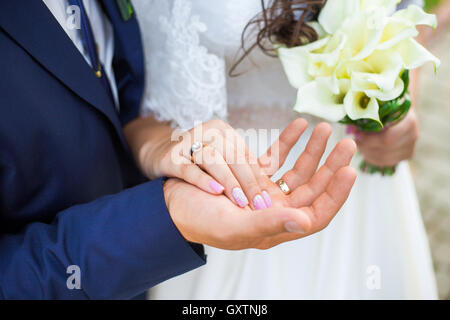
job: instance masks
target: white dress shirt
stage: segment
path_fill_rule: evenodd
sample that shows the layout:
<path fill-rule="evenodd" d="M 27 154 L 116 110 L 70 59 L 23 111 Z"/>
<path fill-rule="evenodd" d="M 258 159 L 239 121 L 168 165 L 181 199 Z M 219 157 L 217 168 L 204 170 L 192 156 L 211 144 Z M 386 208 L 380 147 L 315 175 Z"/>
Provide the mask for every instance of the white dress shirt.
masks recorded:
<path fill-rule="evenodd" d="M 90 21 L 99 52 L 99 58 L 108 77 L 115 102 L 117 108 L 119 108 L 118 97 L 118 93 L 112 64 L 114 53 L 114 32 L 111 24 L 99 5 L 97 1 L 89 0 L 83 0 L 83 3 Z M 68 21 L 73 12 L 67 12 L 70 5 L 68 0 L 42 0 L 54 16 L 66 33 L 83 56 L 87 63 L 91 65 L 89 54 L 84 47 L 81 32 L 79 29 L 71 29 Z"/>

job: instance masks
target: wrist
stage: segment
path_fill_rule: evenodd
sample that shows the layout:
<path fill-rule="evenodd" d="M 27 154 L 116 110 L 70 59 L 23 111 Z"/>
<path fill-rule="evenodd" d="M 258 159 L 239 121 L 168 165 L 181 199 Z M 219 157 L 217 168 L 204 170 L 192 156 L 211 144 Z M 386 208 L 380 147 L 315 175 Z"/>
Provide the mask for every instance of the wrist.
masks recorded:
<path fill-rule="evenodd" d="M 150 179 L 154 179 L 159 178 L 168 174 L 164 170 L 164 161 L 167 161 L 166 156 L 170 151 L 172 145 L 170 140 L 171 136 L 169 133 L 165 134 L 161 134 L 156 137 L 143 143 L 140 148 L 138 154 L 138 158 L 139 166 L 142 172 Z"/>
<path fill-rule="evenodd" d="M 152 144 L 149 142 L 145 142 L 147 143 L 142 144 L 138 152 L 137 162 L 140 169 L 144 174 L 145 176 L 151 180 L 152 180 L 158 177 L 158 176 L 154 174 L 155 170 L 154 165 L 155 160 L 151 155 L 153 154 L 152 149 Z"/>
<path fill-rule="evenodd" d="M 139 168 L 145 176 L 152 180 L 161 176 L 159 168 L 160 166 L 161 160 L 170 145 L 170 141 L 173 130 L 168 123 L 161 123 L 150 117 L 143 118 L 138 118 L 130 123 L 124 128 L 124 132 L 129 145 L 136 163 Z"/>
<path fill-rule="evenodd" d="M 181 186 L 184 185 L 177 178 L 171 178 L 166 180 L 163 184 L 163 192 L 166 206 L 168 210 L 171 219 L 174 224 L 184 239 L 189 242 L 194 242 L 191 238 L 186 232 L 183 221 L 183 215 L 186 211 L 185 202 L 183 205 L 183 201 L 179 201 L 183 198 L 183 194 L 179 191 Z"/>

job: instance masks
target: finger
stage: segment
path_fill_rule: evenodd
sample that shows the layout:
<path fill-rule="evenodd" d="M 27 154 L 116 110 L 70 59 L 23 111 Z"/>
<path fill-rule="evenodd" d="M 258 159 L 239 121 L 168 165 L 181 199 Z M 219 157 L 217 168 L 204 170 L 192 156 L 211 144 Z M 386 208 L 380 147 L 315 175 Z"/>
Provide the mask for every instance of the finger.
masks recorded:
<path fill-rule="evenodd" d="M 193 154 L 193 161 L 201 168 L 208 173 L 224 187 L 226 196 L 240 207 L 246 207 L 249 203 L 238 181 L 220 152 L 211 145 L 207 145 L 200 151 Z"/>
<path fill-rule="evenodd" d="M 238 230 L 239 234 L 246 236 L 250 241 L 258 243 L 258 246 L 266 242 L 263 240 L 283 234 L 290 234 L 299 237 L 309 233 L 312 227 L 312 223 L 308 214 L 301 210 L 290 208 L 270 208 L 268 209 L 262 210 L 256 215 L 247 215 L 239 221 Z"/>
<path fill-rule="evenodd" d="M 268 249 L 281 243 L 305 237 L 321 230 L 327 226 L 335 216 L 345 202 L 356 179 L 356 171 L 350 167 L 339 169 L 326 191 L 312 206 L 299 209 L 285 208 L 272 208 L 260 211 L 259 215 L 249 215 L 241 216 L 239 222 L 235 222 L 236 232 L 231 235 L 232 238 L 242 238 L 247 245 L 244 247 L 252 247 L 260 249 Z"/>
<path fill-rule="evenodd" d="M 249 163 L 244 150 L 242 148 L 236 149 L 235 146 L 240 147 L 227 139 L 224 145 L 224 153 L 222 154 L 226 162 L 242 188 L 247 200 L 250 200 L 250 205 L 254 210 L 259 210 L 267 208 L 267 206 L 264 200 L 261 187 L 258 182 Z M 234 197 L 237 199 L 242 198 L 239 188 L 234 190 Z"/>
<path fill-rule="evenodd" d="M 312 222 L 312 228 L 313 232 L 317 232 L 325 228 L 332 220 L 344 204 L 348 197 L 356 179 L 357 174 L 355 169 L 351 167 L 346 167 L 340 169 L 333 177 L 325 192 L 313 202 L 312 206 L 308 208 L 302 208 L 302 210 L 308 214 Z"/>
<path fill-rule="evenodd" d="M 175 171 L 173 175 L 169 174 L 169 176 L 173 176 L 182 179 L 187 182 L 209 193 L 218 195 L 224 193 L 225 187 L 215 179 L 205 172 L 200 168 L 196 165 L 184 157 L 179 158 L 180 163 L 176 167 Z"/>
<path fill-rule="evenodd" d="M 270 179 L 265 173 L 260 166 L 258 160 L 254 154 L 250 151 L 244 139 L 235 131 L 233 131 L 233 135 L 227 138 L 231 140 L 233 145 L 236 145 L 237 150 L 243 150 L 245 154 L 245 159 L 249 165 L 253 173 L 253 175 L 261 190 L 261 194 L 264 201 L 265 206 L 269 208 L 273 205 L 272 199 L 268 191 L 273 184 L 273 183 Z M 260 201 L 261 199 L 257 200 Z"/>
<path fill-rule="evenodd" d="M 279 169 L 284 163 L 290 151 L 297 142 L 308 126 L 308 123 L 305 119 L 299 118 L 289 124 L 280 136 L 268 150 L 267 152 L 258 159 L 260 167 L 261 167 L 266 175 L 271 176 L 276 173 Z"/>
<path fill-rule="evenodd" d="M 224 134 L 224 136 L 219 136 L 212 140 L 211 146 L 215 147 L 218 152 L 220 152 L 225 161 L 229 167 L 233 175 L 237 180 L 241 188 L 233 188 L 232 193 L 233 197 L 240 206 L 250 205 L 252 209 L 258 210 L 268 208 L 264 198 L 269 199 L 270 197 L 267 192 L 263 192 L 254 172 L 258 173 L 258 170 L 252 168 L 252 164 L 248 163 L 252 160 L 251 155 L 244 140 L 239 136 L 235 130 L 227 130 Z"/>
<path fill-rule="evenodd" d="M 328 157 L 325 163 L 313 177 L 312 177 L 310 182 L 299 187 L 290 194 L 288 200 L 291 206 L 296 207 L 302 207 L 311 205 L 315 199 L 317 199 L 326 189 L 336 172 L 340 169 L 349 165 L 356 151 L 356 145 L 354 141 L 350 139 L 345 139 L 338 143 Z"/>
<path fill-rule="evenodd" d="M 283 177 L 283 179 L 292 190 L 308 182 L 314 174 L 326 149 L 327 143 L 332 132 L 331 126 L 327 123 L 319 123 L 314 130 L 305 150 L 298 159 L 293 169 L 287 172 Z"/>

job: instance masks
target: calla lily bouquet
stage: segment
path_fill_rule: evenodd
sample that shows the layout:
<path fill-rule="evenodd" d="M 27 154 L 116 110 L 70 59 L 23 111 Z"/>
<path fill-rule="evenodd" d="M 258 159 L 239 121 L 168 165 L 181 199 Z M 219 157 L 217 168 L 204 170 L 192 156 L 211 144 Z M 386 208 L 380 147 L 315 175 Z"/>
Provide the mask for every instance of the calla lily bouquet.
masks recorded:
<path fill-rule="evenodd" d="M 309 22 L 319 36 L 318 40 L 301 46 L 289 48 L 280 46 L 277 51 L 290 84 L 298 90 L 298 96 L 294 108 L 298 112 L 311 114 L 331 121 L 356 126 L 360 131 L 379 132 L 388 124 L 400 121 L 409 110 L 411 103 L 408 91 L 409 79 L 409 71 L 417 68 L 428 62 L 433 62 L 436 69 L 441 62 L 414 39 L 418 34 L 416 25 L 425 25 L 436 28 L 437 22 L 435 15 L 425 13 L 419 6 L 411 5 L 406 9 L 395 11 L 399 0 L 328 0 L 322 10 L 317 21 Z M 363 162 L 361 168 L 364 172 L 391 174 L 395 173 L 395 168 L 378 168 Z"/>

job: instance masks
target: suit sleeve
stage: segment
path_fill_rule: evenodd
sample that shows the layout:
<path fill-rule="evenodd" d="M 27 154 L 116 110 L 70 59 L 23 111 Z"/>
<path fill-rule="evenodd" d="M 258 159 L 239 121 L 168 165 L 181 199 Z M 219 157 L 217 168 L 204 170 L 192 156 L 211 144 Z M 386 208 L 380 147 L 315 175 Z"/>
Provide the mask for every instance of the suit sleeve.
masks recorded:
<path fill-rule="evenodd" d="M 72 207 L 59 213 L 51 224 L 35 223 L 30 224 L 19 234 L 0 234 L 0 298 L 7 299 L 125 299 L 132 298 L 158 283 L 196 268 L 206 263 L 202 247 L 190 244 L 182 237 L 171 220 L 165 204 L 161 180 L 156 180 L 122 192 L 116 195 L 105 197 L 90 203 Z M 79 279 L 80 289 L 73 288 L 76 283 L 76 275 L 80 275 Z"/>

